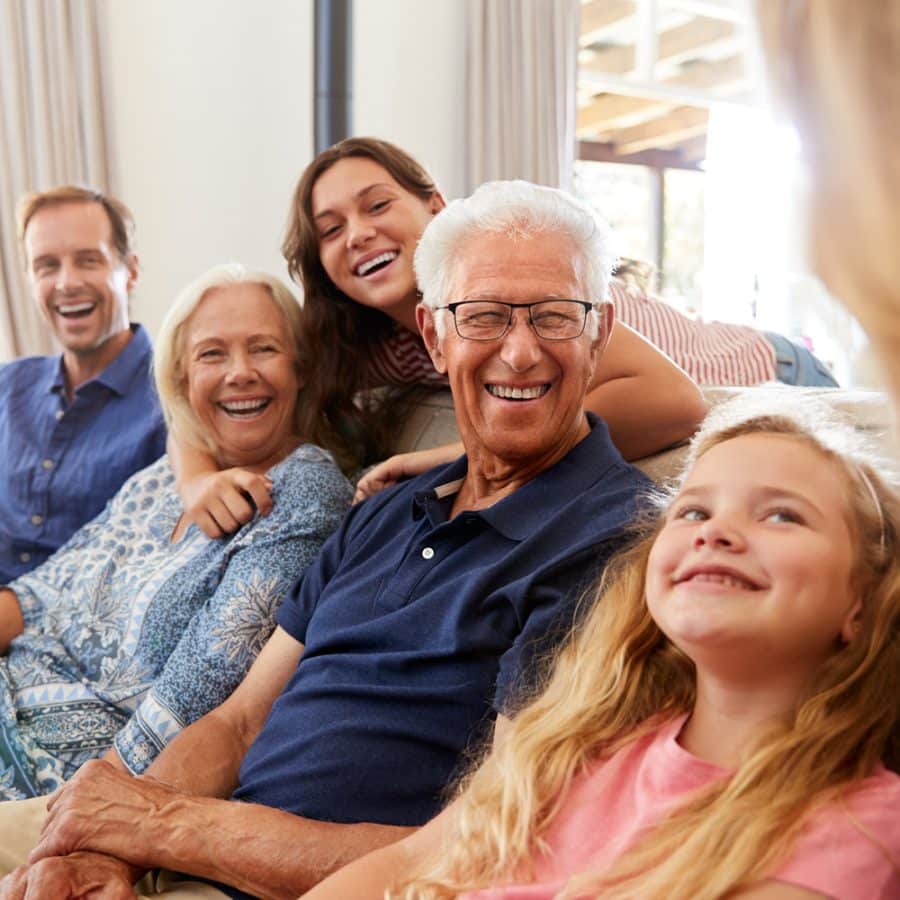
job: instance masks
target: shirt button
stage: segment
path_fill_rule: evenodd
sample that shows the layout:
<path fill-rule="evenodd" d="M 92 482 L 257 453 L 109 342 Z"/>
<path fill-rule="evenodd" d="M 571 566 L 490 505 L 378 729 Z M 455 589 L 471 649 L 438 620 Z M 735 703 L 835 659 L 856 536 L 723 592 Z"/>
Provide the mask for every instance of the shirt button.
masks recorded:
<path fill-rule="evenodd" d="M 55 412 L 55 416 L 56 420 L 60 420 L 63 418 L 64 414 L 64 410 L 60 409 Z"/>
<path fill-rule="evenodd" d="M 20 562 L 25 563 L 29 562 L 31 558 L 31 554 L 27 552 L 22 552 L 19 556 Z"/>
<path fill-rule="evenodd" d="M 431 547 L 426 547 L 422 550 L 421 554 L 424 559 L 429 560 L 434 557 L 434 549 Z"/>
<path fill-rule="evenodd" d="M 43 522 L 43 518 L 40 514 L 35 514 L 31 516 L 31 523 L 35 525 L 39 525 Z"/>
<path fill-rule="evenodd" d="M 54 462 L 50 459 L 44 459 L 42 462 L 42 467 L 46 470 L 53 469 Z"/>

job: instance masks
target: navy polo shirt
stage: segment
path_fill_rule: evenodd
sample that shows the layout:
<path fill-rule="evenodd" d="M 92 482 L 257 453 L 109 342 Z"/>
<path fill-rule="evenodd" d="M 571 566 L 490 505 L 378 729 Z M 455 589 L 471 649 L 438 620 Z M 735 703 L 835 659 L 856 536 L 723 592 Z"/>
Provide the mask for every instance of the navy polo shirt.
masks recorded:
<path fill-rule="evenodd" d="M 134 324 L 132 338 L 117 357 L 98 376 L 76 388 L 71 404 L 67 401 L 61 356 L 25 358 L 0 366 L 0 584 L 8 583 L 43 562 L 84 524 L 93 519 L 130 476 L 165 453 L 166 431 L 150 375 L 152 349 L 146 330 Z"/>
<path fill-rule="evenodd" d="M 592 431 L 561 461 L 490 508 L 449 517 L 456 481 L 466 475 L 465 457 L 376 496 L 354 508 L 283 603 L 277 616 L 278 624 L 306 646 L 300 662 L 244 760 L 235 799 L 261 803 L 315 819 L 345 823 L 365 821 L 402 825 L 421 825 L 440 809 L 442 792 L 459 767 L 463 750 L 490 729 L 495 710 L 506 711 L 525 682 L 534 653 L 546 649 L 546 633 L 560 634 L 571 623 L 575 601 L 623 539 L 623 531 L 651 482 L 638 470 L 624 461 L 611 443 L 605 424 L 591 416 Z"/>

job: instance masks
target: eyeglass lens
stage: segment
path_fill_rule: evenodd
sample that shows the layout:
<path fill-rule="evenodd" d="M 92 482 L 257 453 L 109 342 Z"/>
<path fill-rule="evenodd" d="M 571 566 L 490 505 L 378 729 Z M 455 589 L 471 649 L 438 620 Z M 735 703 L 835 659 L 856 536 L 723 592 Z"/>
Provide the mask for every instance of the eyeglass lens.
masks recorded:
<path fill-rule="evenodd" d="M 549 340 L 564 340 L 577 337 L 583 332 L 587 310 L 581 302 L 568 300 L 549 300 L 527 305 L 531 327 L 539 337 Z M 476 340 L 492 340 L 503 336 L 511 325 L 513 310 L 511 305 L 498 301 L 465 301 L 455 306 L 454 314 L 457 331 L 460 337 Z"/>

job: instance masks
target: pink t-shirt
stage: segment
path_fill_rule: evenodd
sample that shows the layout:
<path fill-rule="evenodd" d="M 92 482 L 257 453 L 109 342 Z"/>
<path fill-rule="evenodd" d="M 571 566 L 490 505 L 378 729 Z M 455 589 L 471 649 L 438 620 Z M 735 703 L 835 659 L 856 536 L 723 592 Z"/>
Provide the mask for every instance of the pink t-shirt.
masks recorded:
<path fill-rule="evenodd" d="M 676 741 L 686 717 L 680 717 L 620 750 L 607 760 L 593 766 L 573 783 L 567 803 L 545 837 L 551 852 L 537 860 L 535 883 L 466 892 L 459 900 L 551 900 L 571 876 L 590 871 L 602 871 L 691 792 L 714 780 L 728 776 L 726 771 L 689 754 Z M 895 863 L 900 860 L 900 777 L 882 768 L 862 783 L 843 804 L 825 808 L 812 818 L 788 858 L 770 878 L 844 900 L 886 900 L 900 897 L 900 879 Z M 881 841 L 877 845 L 863 830 Z"/>

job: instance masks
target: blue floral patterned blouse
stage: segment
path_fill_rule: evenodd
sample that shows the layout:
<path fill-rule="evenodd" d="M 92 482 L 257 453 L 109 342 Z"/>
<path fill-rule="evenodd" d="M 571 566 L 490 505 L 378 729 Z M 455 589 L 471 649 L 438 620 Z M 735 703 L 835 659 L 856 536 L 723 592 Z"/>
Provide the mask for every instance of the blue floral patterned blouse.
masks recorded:
<path fill-rule="evenodd" d="M 88 759 L 100 756 L 113 744 L 130 771 L 140 774 L 178 731 L 224 701 L 241 680 L 272 631 L 276 606 L 344 515 L 353 492 L 328 453 L 305 444 L 272 469 L 274 509 L 268 517 L 257 517 L 230 537 L 212 541 L 193 524 L 175 544 L 169 540 L 183 511 L 167 456 L 131 477 L 104 510 L 41 566 L 10 584 L 20 603 L 26 627 L 0 659 L 0 799 L 17 799 L 51 792 Z"/>

